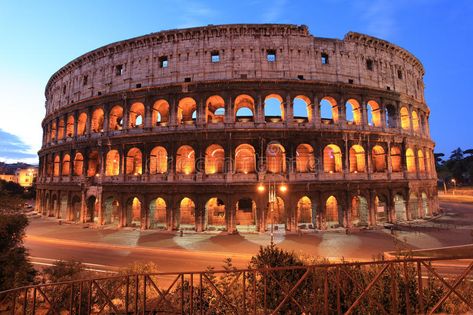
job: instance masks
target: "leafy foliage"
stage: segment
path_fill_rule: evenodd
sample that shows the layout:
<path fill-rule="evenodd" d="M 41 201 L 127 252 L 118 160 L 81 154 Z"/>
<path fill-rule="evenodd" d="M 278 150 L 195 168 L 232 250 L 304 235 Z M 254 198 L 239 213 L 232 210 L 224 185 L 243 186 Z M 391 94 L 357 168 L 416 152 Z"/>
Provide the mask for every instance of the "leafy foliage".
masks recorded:
<path fill-rule="evenodd" d="M 438 177 L 446 183 L 451 183 L 452 178 L 453 180 L 454 178 L 457 184 L 472 185 L 473 183 L 473 149 L 469 149 L 464 151 L 460 147 L 451 152 L 451 154 L 447 160 L 444 160 L 445 154 L 441 153 L 434 153 L 435 158 Z"/>

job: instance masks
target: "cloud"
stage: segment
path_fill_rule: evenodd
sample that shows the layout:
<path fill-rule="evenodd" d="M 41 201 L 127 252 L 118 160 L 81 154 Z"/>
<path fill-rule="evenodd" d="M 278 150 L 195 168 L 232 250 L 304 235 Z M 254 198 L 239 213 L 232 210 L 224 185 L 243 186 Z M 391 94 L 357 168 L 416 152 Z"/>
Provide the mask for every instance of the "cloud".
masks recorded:
<path fill-rule="evenodd" d="M 37 163 L 37 155 L 31 152 L 31 146 L 26 144 L 17 136 L 0 129 L 0 160 L 8 162 L 13 162 L 20 161 L 32 163 L 31 162 Z"/>
<path fill-rule="evenodd" d="M 363 26 L 368 34 L 371 35 L 383 38 L 388 38 L 397 32 L 395 15 L 400 6 L 404 5 L 404 1 L 376 0 L 371 0 L 369 1 L 364 1 L 358 2 L 358 8 L 361 12 L 360 16 L 365 25 Z"/>
<path fill-rule="evenodd" d="M 176 11 L 180 13 L 177 15 L 181 21 L 177 26 L 177 28 L 185 28 L 199 26 L 203 25 L 208 24 L 209 20 L 218 16 L 219 16 L 218 11 L 202 3 L 197 2 L 176 1 Z"/>

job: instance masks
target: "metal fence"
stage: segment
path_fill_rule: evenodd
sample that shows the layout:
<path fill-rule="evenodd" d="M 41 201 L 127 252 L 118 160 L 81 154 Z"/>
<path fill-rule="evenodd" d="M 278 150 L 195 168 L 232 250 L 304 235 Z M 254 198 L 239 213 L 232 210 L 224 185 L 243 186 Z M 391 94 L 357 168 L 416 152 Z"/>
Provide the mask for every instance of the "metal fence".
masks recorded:
<path fill-rule="evenodd" d="M 452 261 L 447 259 L 404 259 L 398 260 L 351 263 L 345 263 L 253 269 L 209 270 L 202 272 L 162 273 L 128 275 L 36 285 L 0 292 L 0 314 L 343 314 L 408 314 L 463 313 L 473 310 L 473 262 L 469 261 L 452 265 Z"/>

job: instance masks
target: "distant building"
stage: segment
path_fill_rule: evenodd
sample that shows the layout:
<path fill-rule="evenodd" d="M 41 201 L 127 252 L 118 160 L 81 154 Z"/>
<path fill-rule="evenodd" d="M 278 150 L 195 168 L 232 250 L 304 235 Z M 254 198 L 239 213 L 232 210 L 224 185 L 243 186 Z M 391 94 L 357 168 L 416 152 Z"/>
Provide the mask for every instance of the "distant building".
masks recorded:
<path fill-rule="evenodd" d="M 38 168 L 36 167 L 30 167 L 26 168 L 17 168 L 13 175 L 11 171 L 0 174 L 0 179 L 5 181 L 17 183 L 23 187 L 27 188 L 32 186 L 34 181 L 37 176 L 38 172 Z"/>

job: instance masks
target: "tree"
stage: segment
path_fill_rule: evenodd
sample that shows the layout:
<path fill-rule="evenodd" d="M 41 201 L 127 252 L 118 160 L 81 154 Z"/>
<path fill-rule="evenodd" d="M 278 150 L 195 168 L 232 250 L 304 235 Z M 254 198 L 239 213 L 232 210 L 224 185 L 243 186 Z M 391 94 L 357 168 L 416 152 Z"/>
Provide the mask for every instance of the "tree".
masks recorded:
<path fill-rule="evenodd" d="M 1 291 L 32 283 L 34 280 L 36 272 L 28 259 L 28 253 L 24 246 L 22 241 L 28 221 L 24 215 L 18 214 L 0 214 L 0 291 Z"/>

